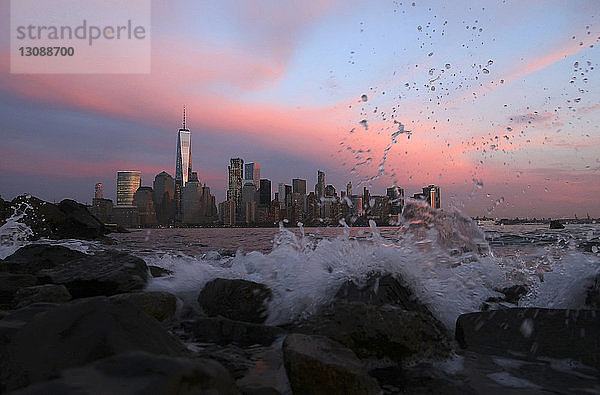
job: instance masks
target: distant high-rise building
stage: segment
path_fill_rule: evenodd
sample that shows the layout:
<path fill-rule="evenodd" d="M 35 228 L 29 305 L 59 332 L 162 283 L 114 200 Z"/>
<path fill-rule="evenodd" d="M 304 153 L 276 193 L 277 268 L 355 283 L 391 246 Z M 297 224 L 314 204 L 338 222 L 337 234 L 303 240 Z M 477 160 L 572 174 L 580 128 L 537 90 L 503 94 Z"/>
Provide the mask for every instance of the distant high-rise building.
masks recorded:
<path fill-rule="evenodd" d="M 133 206 L 133 198 L 135 193 L 139 187 L 141 187 L 141 171 L 117 171 L 117 206 Z"/>
<path fill-rule="evenodd" d="M 336 191 L 334 186 L 332 185 L 327 185 L 324 190 L 325 192 L 324 196 L 327 197 L 335 197 L 336 195 Z"/>
<path fill-rule="evenodd" d="M 98 199 L 102 199 L 103 197 L 103 184 L 101 183 L 96 183 L 95 186 L 95 198 Z"/>
<path fill-rule="evenodd" d="M 432 208 L 436 209 L 440 209 L 440 190 L 439 186 L 431 185 L 422 188 L 424 192 L 415 194 L 414 193 L 413 198 L 416 199 L 425 200 Z"/>
<path fill-rule="evenodd" d="M 299 193 L 303 195 L 306 195 L 306 180 L 303 179 L 299 179 L 295 178 L 296 179 L 292 179 L 292 192 L 295 193 Z"/>
<path fill-rule="evenodd" d="M 182 188 L 187 182 L 192 170 L 191 145 L 191 133 L 186 126 L 186 110 L 184 105 L 182 127 L 179 129 L 177 139 L 177 153 L 176 162 L 174 198 L 175 202 L 175 217 L 179 223 L 182 219 L 183 214 L 182 205 Z"/>
<path fill-rule="evenodd" d="M 392 186 L 394 187 L 387 188 L 387 192 L 386 194 L 389 199 L 391 207 L 390 212 L 391 215 L 401 214 L 402 210 L 404 206 L 404 189 L 397 186 Z"/>
<path fill-rule="evenodd" d="M 230 166 L 228 166 L 228 181 L 227 200 L 235 202 L 235 211 L 236 215 L 241 216 L 243 211 L 242 208 L 242 197 L 243 175 L 244 163 L 243 159 L 239 158 L 230 158 Z"/>
<path fill-rule="evenodd" d="M 148 226 L 152 226 L 157 224 L 156 212 L 155 211 L 153 199 L 153 189 L 149 187 L 139 187 L 134 195 L 133 203 L 137 207 L 138 211 L 139 219 L 139 225 L 143 227 Z"/>
<path fill-rule="evenodd" d="M 278 186 L 277 199 L 279 202 L 281 207 L 285 205 L 286 194 L 285 191 L 285 184 L 283 183 L 279 183 Z"/>
<path fill-rule="evenodd" d="M 350 182 L 349 181 L 346 187 L 346 196 L 350 197 L 352 194 L 352 183 Z"/>
<path fill-rule="evenodd" d="M 242 188 L 242 201 L 243 203 L 257 201 L 257 191 L 256 187 L 252 181 L 245 184 Z"/>
<path fill-rule="evenodd" d="M 260 186 L 260 164 L 251 162 L 245 164 L 244 173 L 244 184 L 252 182 L 258 190 Z"/>
<path fill-rule="evenodd" d="M 259 205 L 263 206 L 270 205 L 271 201 L 271 181 L 267 179 L 260 179 L 259 198 Z"/>
<path fill-rule="evenodd" d="M 186 184 L 182 190 L 182 205 L 183 211 L 182 222 L 189 224 L 205 224 L 213 222 L 217 214 L 215 200 L 214 196 L 210 194 L 210 188 L 205 185 L 202 185 L 198 179 L 196 171 L 192 173 Z"/>
<path fill-rule="evenodd" d="M 325 196 L 325 173 L 321 171 L 318 171 L 318 178 L 317 183 L 315 186 L 315 194 L 318 199 L 319 199 Z"/>
<path fill-rule="evenodd" d="M 167 224 L 173 221 L 175 212 L 174 200 L 175 188 L 173 178 L 168 173 L 163 171 L 155 176 L 153 184 L 153 192 L 154 205 L 158 222 L 161 224 Z"/>
<path fill-rule="evenodd" d="M 179 129 L 177 139 L 177 151 L 176 166 L 175 181 L 180 182 L 182 186 L 184 186 L 192 172 L 191 143 L 191 134 L 190 130 L 186 128 L 186 115 L 185 108 L 184 106 L 182 128 Z"/>

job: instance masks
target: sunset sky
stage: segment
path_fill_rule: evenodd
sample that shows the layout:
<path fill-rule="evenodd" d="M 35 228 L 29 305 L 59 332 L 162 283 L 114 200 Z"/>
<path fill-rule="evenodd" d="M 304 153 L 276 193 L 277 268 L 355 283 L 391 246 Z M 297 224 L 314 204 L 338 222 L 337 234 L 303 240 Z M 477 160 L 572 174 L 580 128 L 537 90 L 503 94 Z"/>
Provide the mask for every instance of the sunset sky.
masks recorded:
<path fill-rule="evenodd" d="M 0 194 L 6 199 L 27 192 L 50 201 L 68 197 L 90 203 L 95 182 L 103 182 L 106 197 L 115 199 L 116 170 L 142 170 L 143 185 L 152 185 L 153 177 L 163 169 L 174 176 L 176 137 L 185 103 L 192 140 L 193 168 L 221 202 L 225 197 L 228 158 L 238 157 L 261 164 L 261 177 L 270 179 L 274 185 L 296 178 L 307 178 L 308 189 L 313 190 L 318 169 L 326 172 L 327 182 L 340 191 L 351 180 L 357 192 L 367 185 L 373 194 L 384 194 L 386 186 L 400 185 L 410 196 L 429 184 L 441 185 L 442 207 L 456 206 L 470 215 L 548 217 L 600 215 L 600 4 L 597 0 L 431 1 L 345 1 L 324 0 L 284 1 L 157 1 L 152 1 L 151 74 L 107 75 L 10 74 L 9 1 L 0 4 Z M 400 123 L 411 133 L 397 133 Z"/>

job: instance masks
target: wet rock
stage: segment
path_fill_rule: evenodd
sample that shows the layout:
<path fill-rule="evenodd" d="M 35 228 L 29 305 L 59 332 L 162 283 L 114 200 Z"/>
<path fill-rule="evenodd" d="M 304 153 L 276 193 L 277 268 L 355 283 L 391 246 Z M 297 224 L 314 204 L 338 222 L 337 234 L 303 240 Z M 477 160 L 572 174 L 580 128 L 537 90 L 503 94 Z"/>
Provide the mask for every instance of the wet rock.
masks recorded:
<path fill-rule="evenodd" d="M 219 315 L 233 320 L 257 323 L 264 323 L 267 317 L 267 303 L 272 299 L 272 291 L 264 285 L 250 281 L 238 279 L 222 279 L 218 278 L 207 283 L 198 296 L 198 302 L 208 316 L 215 316 Z"/>
<path fill-rule="evenodd" d="M 109 296 L 141 289 L 146 285 L 148 274 L 147 266 L 142 259 L 125 253 L 113 250 L 108 250 L 91 255 L 86 255 L 73 259 L 49 269 L 42 270 L 37 274 L 47 278 L 49 283 L 65 285 L 74 298 L 81 298 L 101 295 Z"/>
<path fill-rule="evenodd" d="M 136 292 L 113 295 L 109 298 L 112 303 L 131 303 L 143 312 L 159 321 L 163 321 L 167 319 L 171 318 L 175 315 L 177 304 L 177 300 L 175 296 L 167 292 L 153 291 L 155 292 Z"/>
<path fill-rule="evenodd" d="M 116 393 L 189 394 L 241 394 L 232 378 L 224 367 L 214 360 L 208 359 L 189 359 L 168 357 L 139 352 L 132 352 L 107 358 L 79 368 L 68 369 L 62 372 L 59 379 L 54 380 L 29 387 L 18 393 L 23 394 L 74 393 Z"/>
<path fill-rule="evenodd" d="M 585 304 L 590 307 L 596 309 L 600 309 L 600 272 L 595 277 L 592 285 L 587 289 L 586 296 Z"/>
<path fill-rule="evenodd" d="M 33 304 L 23 309 L 17 310 L 0 321 L 0 392 L 24 387 L 32 383 L 46 380 L 56 377 L 63 369 L 79 366 L 100 359 L 132 351 L 143 351 L 155 354 L 174 356 L 188 355 L 185 346 L 162 327 L 159 323 L 131 305 L 111 303 L 106 297 L 96 297 L 69 302 L 61 305 L 45 304 Z"/>
<path fill-rule="evenodd" d="M 101 295 L 108 296 L 143 288 L 146 284 L 148 276 L 148 270 L 145 262 L 141 259 L 126 253 L 110 250 L 99 252 L 94 255 L 89 255 L 60 246 L 35 244 L 22 247 L 13 254 L 0 263 L 0 271 L 15 273 L 24 273 L 36 275 L 40 283 L 60 284 L 65 285 L 73 298 L 87 297 Z"/>
<path fill-rule="evenodd" d="M 380 394 L 380 389 L 376 380 L 368 375 L 360 361 L 352 351 L 325 337 L 319 336 L 310 336 L 298 334 L 292 334 L 287 336 L 283 344 L 283 351 L 285 366 L 291 387 L 294 393 L 306 394 L 313 393 L 346 394 L 354 393 L 369 394 Z"/>
<path fill-rule="evenodd" d="M 569 358 L 600 369 L 600 311 L 592 310 L 574 310 L 527 308 L 508 309 L 464 314 L 457 319 L 456 328 L 456 339 L 461 347 L 468 350 L 496 355 L 504 355 L 516 352 L 529 358 L 534 358 L 542 356 L 560 359 Z"/>
<path fill-rule="evenodd" d="M 159 277 L 163 277 L 168 276 L 173 274 L 173 271 L 168 270 L 157 266 L 149 265 L 148 264 L 148 268 L 152 277 L 156 278 Z"/>
<path fill-rule="evenodd" d="M 529 287 L 525 285 L 515 285 L 497 290 L 499 293 L 504 294 L 504 297 L 496 297 L 488 298 L 483 304 L 481 310 L 486 311 L 491 310 L 495 310 L 515 307 L 520 299 L 529 292 Z"/>
<path fill-rule="evenodd" d="M 256 344 L 265 345 L 270 345 L 280 336 L 285 332 L 281 328 L 246 322 L 236 321 L 221 317 L 213 318 L 199 318 L 192 320 L 182 322 L 181 325 L 185 332 L 191 334 L 193 341 L 208 342 L 222 344 L 236 343 L 242 346 L 248 346 Z"/>
<path fill-rule="evenodd" d="M 14 273 L 18 273 L 37 274 L 40 270 L 47 269 L 51 269 L 57 266 L 78 258 L 83 258 L 88 255 L 62 246 L 55 246 L 43 244 L 31 244 L 20 248 L 11 255 L 5 258 L 4 261 L 0 261 L 0 271 Z"/>
<path fill-rule="evenodd" d="M 71 300 L 71 295 L 65 286 L 62 285 L 46 284 L 35 286 L 22 288 L 16 292 L 14 300 L 15 304 L 15 308 L 21 308 L 34 303 L 44 302 L 51 303 L 62 303 Z"/>
<path fill-rule="evenodd" d="M 552 220 L 550 223 L 550 229 L 564 229 L 564 226 L 560 221 L 556 220 Z"/>
<path fill-rule="evenodd" d="M 37 277 L 28 274 L 0 273 L 0 309 L 11 309 L 14 305 L 14 299 L 16 292 L 22 288 L 37 285 Z"/>
<path fill-rule="evenodd" d="M 66 199 L 62 201 L 57 205 L 49 203 L 35 197 L 28 195 L 22 195 L 15 198 L 11 203 L 11 209 L 18 214 L 26 213 L 19 221 L 27 225 L 33 232 L 33 239 L 38 239 L 43 237 L 55 239 L 64 239 L 69 238 L 90 240 L 102 238 L 111 231 L 100 221 L 88 211 L 85 205 L 76 202 L 72 200 Z"/>
<path fill-rule="evenodd" d="M 400 307 L 406 310 L 424 312 L 422 313 L 430 314 L 429 310 L 414 295 L 412 291 L 404 282 L 401 277 L 396 277 L 389 275 L 374 274 L 367 279 L 366 284 L 361 286 L 349 280 L 342 285 L 335 296 L 335 299 L 342 299 L 350 301 L 356 301 L 368 304 L 380 306 L 388 304 Z"/>
<path fill-rule="evenodd" d="M 445 358 L 449 353 L 451 349 L 446 331 L 442 324 L 430 315 L 419 312 L 405 310 L 392 305 L 378 306 L 370 305 L 360 302 L 352 302 L 341 300 L 335 302 L 330 306 L 324 308 L 312 316 L 294 325 L 291 329 L 298 332 L 326 336 L 353 350 L 361 358 L 388 358 L 398 363 L 409 362 L 420 359 L 436 359 Z"/>

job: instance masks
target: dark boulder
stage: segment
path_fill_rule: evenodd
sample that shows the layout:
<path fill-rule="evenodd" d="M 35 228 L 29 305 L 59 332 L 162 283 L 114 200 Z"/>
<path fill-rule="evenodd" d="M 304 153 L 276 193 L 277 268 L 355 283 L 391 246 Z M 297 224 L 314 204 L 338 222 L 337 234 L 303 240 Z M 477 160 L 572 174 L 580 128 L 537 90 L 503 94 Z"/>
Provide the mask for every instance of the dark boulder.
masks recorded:
<path fill-rule="evenodd" d="M 560 359 L 569 358 L 600 369 L 600 311 L 590 310 L 574 310 L 527 308 L 513 308 L 509 309 L 463 314 L 458 317 L 456 325 L 456 339 L 460 346 L 470 351 L 499 355 L 509 355 L 514 352 L 526 355 L 531 359 L 542 356 Z"/>
<path fill-rule="evenodd" d="M 272 291 L 264 285 L 250 281 L 239 279 L 222 279 L 218 278 L 207 283 L 198 296 L 198 302 L 208 316 L 215 316 L 219 315 L 233 320 L 257 323 L 263 323 L 267 317 L 267 304 L 272 298 Z"/>
<path fill-rule="evenodd" d="M 417 299 L 411 290 L 401 277 L 389 275 L 374 274 L 369 277 L 364 285 L 359 285 L 354 282 L 349 280 L 342 284 L 334 298 L 352 301 L 356 301 L 378 306 L 387 305 L 392 305 L 400 307 L 405 310 L 422 312 L 430 315 L 428 308 Z"/>
<path fill-rule="evenodd" d="M 47 380 L 58 376 L 60 372 L 66 368 L 79 366 L 100 359 L 132 351 L 143 351 L 155 354 L 174 356 L 188 355 L 185 346 L 162 327 L 159 323 L 131 305 L 111 303 L 106 297 L 97 297 L 69 302 L 61 305 L 41 304 L 34 304 L 14 312 L 0 321 L 0 391 L 11 390 L 27 386 L 32 383 Z"/>
<path fill-rule="evenodd" d="M 17 215 L 24 214 L 18 221 L 27 225 L 33 232 L 33 239 L 38 239 L 43 237 L 55 239 L 61 239 L 70 238 L 90 240 L 102 238 L 111 231 L 100 221 L 88 211 L 85 205 L 76 202 L 72 200 L 66 199 L 62 201 L 57 205 L 50 203 L 29 195 L 22 195 L 15 198 L 11 203 L 11 208 Z"/>
<path fill-rule="evenodd" d="M 74 298 L 81 298 L 101 295 L 108 296 L 142 289 L 146 285 L 148 277 L 148 268 L 142 259 L 123 252 L 108 250 L 91 255 L 86 255 L 66 262 L 51 269 L 41 270 L 37 275 L 47 278 L 49 283 L 65 285 Z"/>
<path fill-rule="evenodd" d="M 145 313 L 159 321 L 163 321 L 167 319 L 171 318 L 175 315 L 177 306 L 177 300 L 175 296 L 167 292 L 153 291 L 155 292 L 138 292 L 126 293 L 114 295 L 109 298 L 112 303 L 128 303 L 132 304 Z"/>
<path fill-rule="evenodd" d="M 96 393 L 117 394 L 121 393 L 142 394 L 240 394 L 235 382 L 225 368 L 216 361 L 209 359 L 187 359 L 162 356 L 141 352 L 131 352 L 100 360 L 83 367 L 68 369 L 62 372 L 60 378 L 28 387 L 18 394 L 35 394 L 66 393 L 91 394 Z"/>
<path fill-rule="evenodd" d="M 46 284 L 45 285 L 41 285 L 22 288 L 16 292 L 14 300 L 15 308 L 21 308 L 34 303 L 44 302 L 49 303 L 63 303 L 71 300 L 71 296 L 66 287 L 62 285 Z"/>
<path fill-rule="evenodd" d="M 246 322 L 236 321 L 221 317 L 216 317 L 212 318 L 199 318 L 182 322 L 181 325 L 185 332 L 191 335 L 194 341 L 207 342 L 219 344 L 225 344 L 234 343 L 243 346 L 248 346 L 258 344 L 267 346 L 272 344 L 276 339 L 284 333 L 282 328 Z"/>
<path fill-rule="evenodd" d="M 37 284 L 37 277 L 27 274 L 20 274 L 0 272 L 0 309 L 9 309 L 13 308 L 15 295 L 21 288 L 33 286 Z"/>
<path fill-rule="evenodd" d="M 61 246 L 55 246 L 43 244 L 31 244 L 20 248 L 15 252 L 0 262 L 0 271 L 14 273 L 25 273 L 35 275 L 41 270 L 46 269 L 52 269 L 62 264 L 78 258 L 84 258 L 89 255 Z"/>
<path fill-rule="evenodd" d="M 564 226 L 560 221 L 556 220 L 552 220 L 550 223 L 550 229 L 564 229 Z"/>
<path fill-rule="evenodd" d="M 586 297 L 585 304 L 590 307 L 596 309 L 600 309 L 600 272 L 595 277 L 591 286 L 587 289 L 586 293 Z"/>
<path fill-rule="evenodd" d="M 287 336 L 283 344 L 284 363 L 292 391 L 299 394 L 319 393 L 324 394 L 379 394 L 381 391 L 376 380 L 368 375 L 360 361 L 352 351 L 325 337 L 319 336 L 309 336 L 298 334 L 292 334 Z"/>
<path fill-rule="evenodd" d="M 78 298 L 102 295 L 107 296 L 141 289 L 145 286 L 148 278 L 148 270 L 145 262 L 141 259 L 123 252 L 112 250 L 103 251 L 92 255 L 86 254 L 63 247 L 39 244 L 33 244 L 21 248 L 12 255 L 0 262 L 0 271 L 15 273 L 25 273 L 37 276 L 40 283 L 63 284 L 74 298 Z"/>
<path fill-rule="evenodd" d="M 156 278 L 159 277 L 163 277 L 168 276 L 173 274 L 173 271 L 168 270 L 157 266 L 149 265 L 148 264 L 148 268 L 152 277 Z"/>
<path fill-rule="evenodd" d="M 352 302 L 340 300 L 320 310 L 315 314 L 289 328 L 296 332 L 326 336 L 353 350 L 361 358 L 388 358 L 399 363 L 408 362 L 420 359 L 442 359 L 448 356 L 451 349 L 446 331 L 442 324 L 430 315 L 421 312 L 409 311 L 390 305 L 380 306 L 370 305 L 360 302 Z"/>

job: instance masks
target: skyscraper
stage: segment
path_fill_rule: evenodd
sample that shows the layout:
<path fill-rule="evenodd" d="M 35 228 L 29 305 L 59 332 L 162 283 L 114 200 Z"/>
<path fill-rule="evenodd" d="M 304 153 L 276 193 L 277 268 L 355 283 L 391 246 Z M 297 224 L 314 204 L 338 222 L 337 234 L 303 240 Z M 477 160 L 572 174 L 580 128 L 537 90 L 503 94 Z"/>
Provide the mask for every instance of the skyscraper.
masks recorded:
<path fill-rule="evenodd" d="M 245 164 L 244 173 L 244 184 L 252 182 L 257 189 L 260 187 L 260 164 L 251 162 Z"/>
<path fill-rule="evenodd" d="M 101 183 L 96 183 L 95 186 L 95 198 L 98 199 L 102 199 L 103 197 L 103 184 Z"/>
<path fill-rule="evenodd" d="M 174 198 L 175 202 L 175 217 L 179 223 L 182 219 L 183 214 L 182 203 L 182 188 L 185 186 L 192 171 L 191 148 L 191 134 L 189 130 L 186 126 L 186 109 L 184 105 L 182 127 L 179 129 L 177 139 L 177 154 L 176 161 L 175 184 Z"/>
<path fill-rule="evenodd" d="M 117 171 L 117 206 L 133 206 L 133 198 L 135 193 L 139 187 L 141 187 L 141 171 Z"/>
<path fill-rule="evenodd" d="M 292 179 L 292 188 L 293 188 L 292 192 L 295 193 L 299 193 L 303 195 L 306 195 L 306 180 L 302 179 Z"/>
<path fill-rule="evenodd" d="M 177 140 L 177 149 L 176 168 L 175 181 L 180 182 L 182 186 L 184 186 L 192 172 L 191 145 L 191 132 L 186 127 L 186 120 L 185 105 L 184 107 L 182 128 L 179 129 Z"/>
<path fill-rule="evenodd" d="M 174 205 L 173 203 L 175 187 L 173 177 L 164 171 L 155 176 L 153 184 L 155 209 L 157 217 L 159 223 L 166 224 L 173 220 L 174 212 Z"/>
<path fill-rule="evenodd" d="M 401 214 L 402 210 L 404 206 L 404 189 L 396 186 L 392 186 L 394 187 L 387 188 L 387 195 L 390 200 L 391 208 L 390 212 L 392 215 Z"/>
<path fill-rule="evenodd" d="M 318 199 L 324 197 L 325 191 L 325 173 L 321 171 L 318 171 L 318 180 L 316 185 L 315 186 L 315 194 Z"/>
<path fill-rule="evenodd" d="M 242 195 L 243 175 L 244 163 L 243 159 L 239 158 L 230 158 L 230 166 L 228 166 L 228 181 L 227 200 L 235 202 L 236 215 L 241 216 L 242 212 Z"/>
<path fill-rule="evenodd" d="M 259 204 L 264 206 L 269 205 L 270 205 L 271 201 L 271 181 L 268 179 L 260 179 L 259 198 Z"/>

